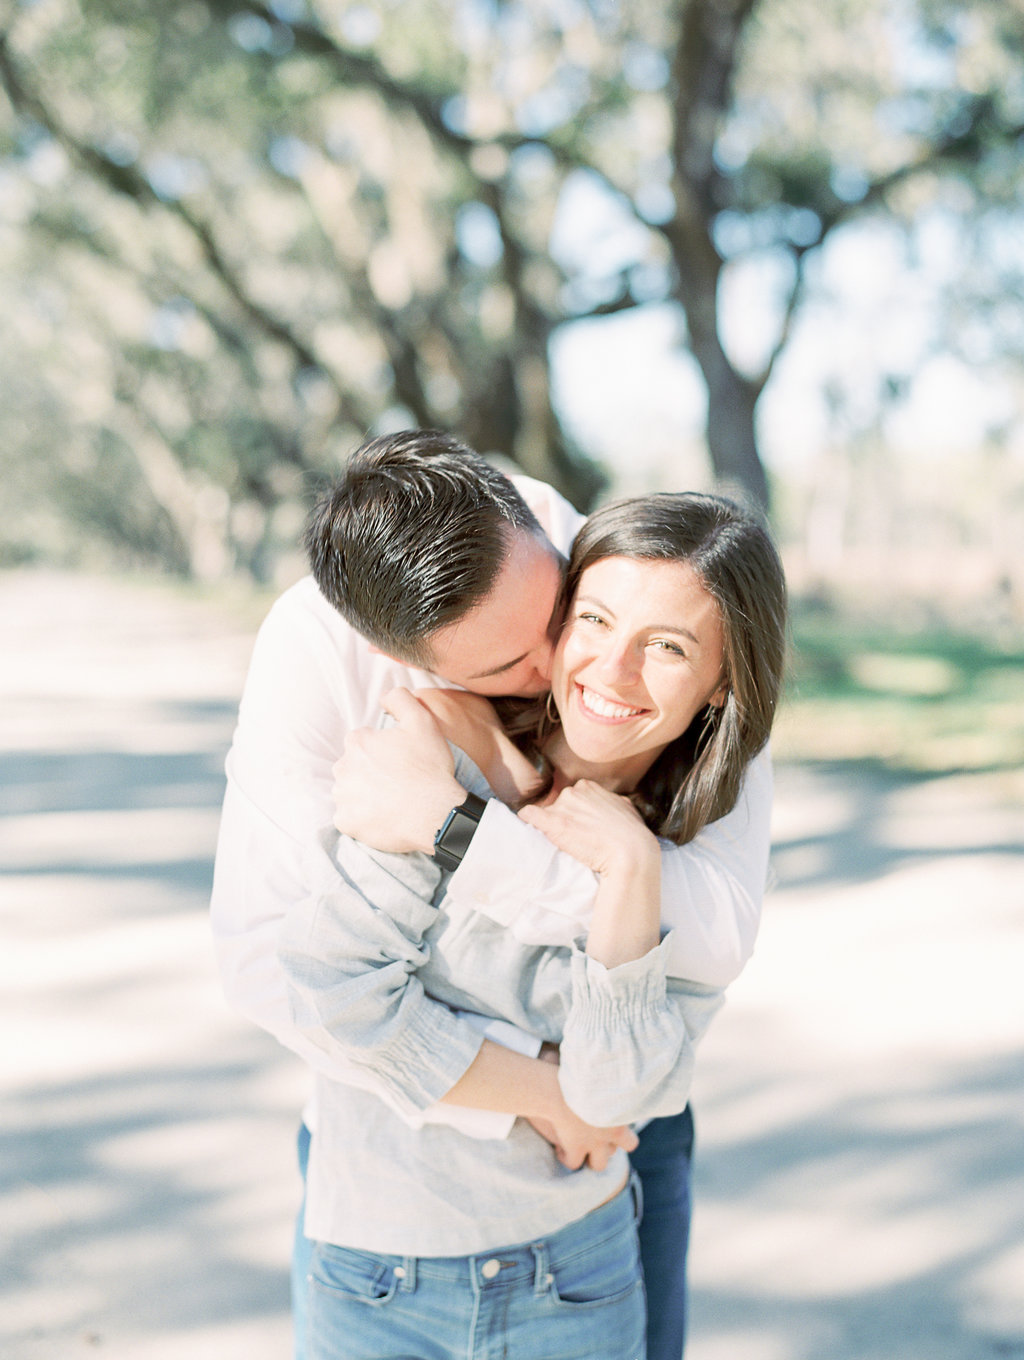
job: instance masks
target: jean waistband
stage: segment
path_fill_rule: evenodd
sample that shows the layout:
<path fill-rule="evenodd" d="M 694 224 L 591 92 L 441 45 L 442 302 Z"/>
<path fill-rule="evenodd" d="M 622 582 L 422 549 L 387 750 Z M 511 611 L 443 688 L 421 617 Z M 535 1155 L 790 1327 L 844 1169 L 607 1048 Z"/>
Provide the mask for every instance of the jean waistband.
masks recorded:
<path fill-rule="evenodd" d="M 633 1175 L 618 1194 L 583 1217 L 543 1238 L 496 1248 L 485 1253 L 456 1257 L 392 1257 L 400 1289 L 414 1290 L 419 1276 L 469 1283 L 476 1290 L 529 1284 L 538 1291 L 547 1286 L 549 1270 L 627 1229 L 639 1220 L 641 1209 L 639 1180 Z"/>

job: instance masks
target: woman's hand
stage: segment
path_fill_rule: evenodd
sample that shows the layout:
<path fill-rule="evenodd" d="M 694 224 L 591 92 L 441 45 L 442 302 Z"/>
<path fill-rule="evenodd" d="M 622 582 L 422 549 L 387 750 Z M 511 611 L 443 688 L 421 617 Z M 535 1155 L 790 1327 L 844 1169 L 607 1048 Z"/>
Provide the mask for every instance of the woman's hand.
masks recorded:
<path fill-rule="evenodd" d="M 378 850 L 402 853 L 413 851 L 432 852 L 434 837 L 452 808 L 464 801 L 466 794 L 454 777 L 454 760 L 446 739 L 431 712 L 406 689 L 395 689 L 386 696 L 383 707 L 395 718 L 396 726 L 382 729 L 359 729 L 348 734 L 343 755 L 333 767 L 334 824 L 338 830 Z"/>
<path fill-rule="evenodd" d="M 625 1125 L 614 1128 L 597 1128 L 582 1121 L 566 1107 L 566 1113 L 558 1120 L 546 1120 L 537 1116 L 528 1120 L 538 1134 L 551 1144 L 558 1160 L 569 1170 L 576 1171 L 586 1164 L 594 1171 L 603 1171 L 616 1151 L 621 1149 L 631 1153 L 638 1144 L 638 1139 L 631 1127 Z"/>
<path fill-rule="evenodd" d="M 464 691 L 444 689 L 423 689 L 415 692 L 415 697 L 434 716 L 446 738 L 471 758 L 483 774 L 494 793 L 504 802 L 517 806 L 543 783 L 541 777 L 505 733 L 493 705 L 485 697 Z"/>
<path fill-rule="evenodd" d="M 521 819 L 538 828 L 559 848 L 602 876 L 619 871 L 628 873 L 640 863 L 660 854 L 657 842 L 630 801 L 589 780 L 581 780 L 562 789 L 554 799 L 545 805 L 533 804 L 523 807 L 518 814 Z"/>
<path fill-rule="evenodd" d="M 545 1044 L 540 1057 L 532 1058 L 485 1039 L 465 1073 L 441 1099 L 445 1103 L 479 1109 L 506 1111 L 529 1121 L 540 1135 L 552 1145 L 559 1160 L 570 1170 L 578 1170 L 586 1161 L 594 1170 L 603 1170 L 616 1148 L 632 1151 L 637 1145 L 637 1136 L 629 1126 L 598 1128 L 583 1121 L 567 1105 L 558 1077 L 558 1050 Z"/>
<path fill-rule="evenodd" d="M 598 876 L 598 887 L 586 948 L 588 955 L 609 969 L 643 957 L 660 942 L 661 857 L 659 844 L 629 800 L 590 781 L 582 780 L 563 789 L 548 806 L 530 805 L 520 810 L 519 816 L 545 833 L 561 849 L 591 868 Z"/>

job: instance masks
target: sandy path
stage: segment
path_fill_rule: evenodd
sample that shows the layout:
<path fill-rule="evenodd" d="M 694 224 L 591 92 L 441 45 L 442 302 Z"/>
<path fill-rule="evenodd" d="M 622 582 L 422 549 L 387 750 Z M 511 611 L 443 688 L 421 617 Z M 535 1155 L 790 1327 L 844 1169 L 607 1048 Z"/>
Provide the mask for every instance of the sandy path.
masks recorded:
<path fill-rule="evenodd" d="M 0 1073 L 0 1354 L 7 1360 L 180 1360 L 285 1360 L 289 1356 L 286 1262 L 297 1185 L 290 1149 L 305 1078 L 285 1053 L 227 1013 L 214 974 L 205 917 L 225 751 L 252 633 L 225 605 L 187 601 L 160 587 L 21 573 L 1 576 L 0 839 L 0 1031 L 5 1035 Z M 779 771 L 774 888 L 758 951 L 704 1045 L 696 1099 L 699 1145 L 690 1360 L 979 1360 L 1024 1354 L 1024 796 L 1019 776 L 975 776 L 902 783 L 872 772 L 798 768 Z"/>

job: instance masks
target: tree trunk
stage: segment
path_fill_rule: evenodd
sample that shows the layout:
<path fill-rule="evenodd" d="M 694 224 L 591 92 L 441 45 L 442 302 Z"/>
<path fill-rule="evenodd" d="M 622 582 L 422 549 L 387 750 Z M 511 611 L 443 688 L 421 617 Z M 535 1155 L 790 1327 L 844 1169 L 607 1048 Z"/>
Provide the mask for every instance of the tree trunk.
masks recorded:
<path fill-rule="evenodd" d="M 755 413 L 762 386 L 738 374 L 717 345 L 709 356 L 695 352 L 707 384 L 708 395 L 707 438 L 709 455 L 716 480 L 725 490 L 749 499 L 766 511 L 769 505 L 769 491 L 766 476 L 757 445 Z"/>
<path fill-rule="evenodd" d="M 708 391 L 707 443 L 715 480 L 767 510 L 768 487 L 756 440 L 755 410 L 764 382 L 744 378 L 729 361 L 720 339 L 718 292 L 722 261 L 713 237 L 715 214 L 722 199 L 720 174 L 715 161 L 715 142 L 731 97 L 732 82 L 744 27 L 759 0 L 689 0 L 677 4 L 678 36 L 673 54 L 672 79 L 675 118 L 673 138 L 675 217 L 662 228 L 670 247 L 678 279 L 678 299 L 686 316 L 691 350 L 702 372 Z"/>

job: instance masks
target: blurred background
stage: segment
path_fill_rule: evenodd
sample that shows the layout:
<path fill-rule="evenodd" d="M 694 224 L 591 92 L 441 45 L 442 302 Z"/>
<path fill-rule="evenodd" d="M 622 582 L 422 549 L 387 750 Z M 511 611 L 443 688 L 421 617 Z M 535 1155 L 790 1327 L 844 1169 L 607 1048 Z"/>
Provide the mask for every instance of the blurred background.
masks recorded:
<path fill-rule="evenodd" d="M 1010 683 L 1024 625 L 1024 12 L 1018 0 L 650 0 L 489 0 L 243 4 L 236 0 L 141 5 L 123 0 L 4 0 L 0 22 L 0 468 L 4 493 L 0 564 L 164 573 L 206 584 L 239 579 L 272 592 L 302 572 L 295 544 L 310 497 L 367 434 L 415 425 L 452 428 L 478 449 L 552 482 L 585 512 L 601 497 L 651 488 L 718 487 L 766 505 L 785 549 L 811 696 L 825 680 L 865 694 L 1002 704 L 1015 740 L 967 734 L 952 762 L 1022 755 Z M 867 658 L 847 664 L 848 628 Z M 895 629 L 901 662 L 882 662 Z"/>
<path fill-rule="evenodd" d="M 0 566 L 4 1024 L 19 1042 L 1 1077 L 10 1118 L 0 1202 L 15 1234 L 0 1260 L 0 1334 L 11 1360 L 61 1360 L 97 1349 L 129 1359 L 287 1355 L 286 1234 L 296 1188 L 288 1147 L 304 1082 L 285 1057 L 222 1010 L 203 919 L 226 749 L 254 630 L 274 595 L 304 572 L 297 541 L 310 499 L 366 435 L 415 425 L 449 428 L 503 464 L 551 481 L 584 512 L 606 497 L 652 489 L 720 489 L 764 506 L 783 549 L 794 597 L 792 675 L 775 742 L 779 773 L 776 886 L 760 950 L 708 1044 L 694 1360 L 1024 1356 L 1020 1106 L 1024 797 L 1024 5 L 1018 0 L 182 0 L 0 0 Z"/>

